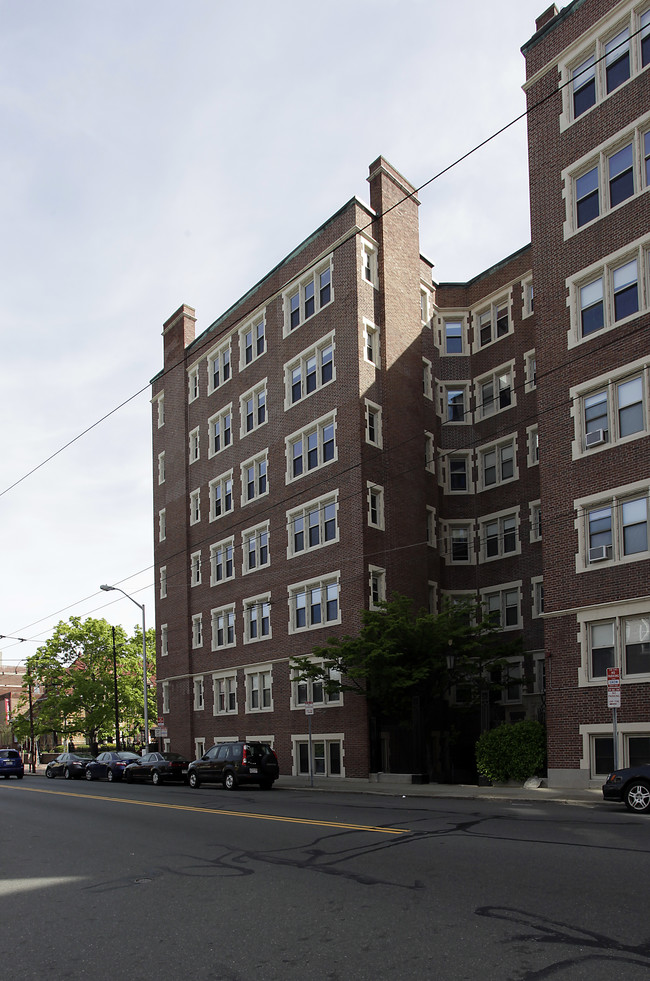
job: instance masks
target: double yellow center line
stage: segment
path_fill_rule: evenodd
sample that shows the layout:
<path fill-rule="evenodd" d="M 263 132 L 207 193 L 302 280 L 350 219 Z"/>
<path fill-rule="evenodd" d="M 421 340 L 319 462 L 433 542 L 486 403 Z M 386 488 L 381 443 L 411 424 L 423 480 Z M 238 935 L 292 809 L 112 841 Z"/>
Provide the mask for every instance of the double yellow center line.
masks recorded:
<path fill-rule="evenodd" d="M 29 792 L 57 796 L 72 797 L 85 800 L 99 800 L 104 802 L 119 803 L 138 806 L 151 807 L 223 816 L 245 818 L 257 820 L 328 828 L 370 832 L 382 834 L 400 835 L 409 833 L 409 829 L 401 829 L 376 826 L 369 826 L 340 822 L 334 822 L 322 820 L 236 811 L 232 810 L 190 806 L 182 804 L 176 804 L 111 797 L 89 794 L 82 794 L 65 791 L 48 790 L 21 786 L 12 783 L 12 789 Z"/>

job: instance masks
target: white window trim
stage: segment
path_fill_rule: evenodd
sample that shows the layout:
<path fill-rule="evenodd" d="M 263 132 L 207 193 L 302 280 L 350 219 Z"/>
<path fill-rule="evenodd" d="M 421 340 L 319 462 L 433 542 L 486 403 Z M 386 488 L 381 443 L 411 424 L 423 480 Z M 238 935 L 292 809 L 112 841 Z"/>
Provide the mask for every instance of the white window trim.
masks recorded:
<path fill-rule="evenodd" d="M 190 493 L 190 525 L 200 523 L 201 517 L 200 494 L 200 487 Z"/>
<path fill-rule="evenodd" d="M 650 357 L 646 356 L 616 368 L 570 388 L 571 413 L 574 423 L 574 439 L 572 443 L 572 460 L 595 454 L 626 443 L 645 438 L 650 431 Z M 644 426 L 641 430 L 622 437 L 618 435 L 619 427 L 615 389 L 619 384 L 638 377 L 642 377 L 643 403 L 642 407 Z M 608 430 L 608 437 L 600 443 L 587 447 L 584 413 L 584 399 L 603 390 L 607 390 Z"/>
<path fill-rule="evenodd" d="M 423 374 L 423 394 L 426 399 L 433 401 L 434 397 L 434 393 L 432 369 L 432 362 L 428 359 L 422 356 Z"/>
<path fill-rule="evenodd" d="M 602 343 L 600 339 L 609 332 L 620 329 L 640 318 L 648 311 L 650 300 L 650 273 L 649 269 L 650 235 L 646 235 L 628 243 L 623 247 L 576 273 L 565 280 L 568 293 L 567 303 L 570 313 L 570 325 L 567 334 L 567 347 L 571 349 L 596 339 L 598 343 Z M 614 270 L 635 259 L 637 264 L 638 310 L 628 316 L 618 320 L 614 319 L 613 289 L 612 280 Z M 588 285 L 600 278 L 603 282 L 603 299 L 604 323 L 602 327 L 583 336 L 582 329 L 580 298 L 581 287 Z"/>
<path fill-rule="evenodd" d="M 204 681 L 203 676 L 193 678 L 193 711 L 203 711 L 205 706 L 205 698 Z"/>
<path fill-rule="evenodd" d="M 439 480 L 440 486 L 444 487 L 446 493 L 454 496 L 470 494 L 475 492 L 475 486 L 473 478 L 473 463 L 471 450 L 445 450 L 440 453 Z M 451 488 L 451 463 L 452 459 L 461 459 L 465 459 L 466 489 L 462 489 Z"/>
<path fill-rule="evenodd" d="M 284 365 L 284 380 L 285 384 L 284 407 L 286 412 L 293 407 L 303 403 L 317 392 L 336 381 L 337 377 L 335 359 L 336 350 L 335 331 L 331 331 L 314 344 L 306 348 Z M 330 347 L 332 348 L 332 378 L 324 382 L 322 380 L 322 353 Z M 312 358 L 316 359 L 315 388 L 310 392 L 302 392 L 306 385 L 307 374 L 306 370 L 307 362 Z M 293 371 L 300 367 L 301 371 L 301 397 L 294 402 L 292 396 L 293 383 L 292 378 Z"/>
<path fill-rule="evenodd" d="M 233 421 L 233 405 L 231 401 L 208 419 L 208 460 L 222 453 L 233 445 L 234 436 Z M 220 432 L 221 447 L 217 450 L 213 449 L 215 444 L 213 429 L 218 421 L 221 425 L 230 415 L 230 438 L 227 444 L 223 442 L 223 434 Z"/>
<path fill-rule="evenodd" d="M 499 510 L 490 514 L 482 515 L 479 519 L 479 560 L 481 564 L 486 564 L 503 559 L 507 559 L 521 554 L 521 539 L 520 506 L 517 506 Z M 508 552 L 503 551 L 501 524 L 507 518 L 515 518 L 515 548 Z M 497 522 L 499 526 L 498 554 L 491 556 L 487 556 L 487 525 Z"/>
<path fill-rule="evenodd" d="M 534 303 L 533 280 L 532 271 L 523 277 L 521 282 L 522 296 L 522 320 L 531 316 L 534 312 Z"/>
<path fill-rule="evenodd" d="M 505 484 L 509 484 L 519 479 L 519 472 L 517 460 L 518 450 L 518 436 L 516 431 L 494 442 L 483 444 L 477 448 L 478 470 L 478 487 L 477 489 L 479 493 L 488 492 Z M 483 458 L 485 454 L 494 451 L 498 454 L 500 449 L 512 445 L 513 451 L 513 476 L 501 480 L 499 472 L 495 482 L 490 484 L 484 484 L 484 475 Z M 501 470 L 499 465 L 496 470 Z"/>
<path fill-rule="evenodd" d="M 650 554 L 650 485 L 647 479 L 616 487 L 603 492 L 574 500 L 576 515 L 574 524 L 578 539 L 578 548 L 575 559 L 576 573 L 589 572 L 604 568 L 643 561 L 647 561 Z M 622 524 L 621 505 L 631 500 L 635 500 L 644 497 L 647 502 L 647 514 L 648 548 L 644 551 L 624 555 L 622 545 Z M 600 508 L 612 508 L 612 538 L 611 555 L 599 561 L 589 561 L 589 512 Z"/>
<path fill-rule="evenodd" d="M 160 625 L 160 648 L 161 656 L 167 656 L 169 651 L 169 637 L 168 624 L 166 623 Z"/>
<path fill-rule="evenodd" d="M 443 425 L 450 426 L 473 425 L 472 415 L 470 408 L 470 395 L 472 384 L 471 380 L 448 380 L 442 381 L 436 378 L 436 387 L 438 395 L 437 403 L 438 413 Z M 463 418 L 458 420 L 449 418 L 449 402 L 448 393 L 454 391 L 463 391 Z"/>
<path fill-rule="evenodd" d="M 190 584 L 191 588 L 201 585 L 202 581 L 201 558 L 201 550 L 192 552 L 190 556 Z"/>
<path fill-rule="evenodd" d="M 159 509 L 158 518 L 158 539 L 160 543 L 166 540 L 166 508 Z"/>
<path fill-rule="evenodd" d="M 203 636 L 202 617 L 202 613 L 192 615 L 192 649 L 198 649 L 203 647 Z"/>
<path fill-rule="evenodd" d="M 265 569 L 271 564 L 270 549 L 270 523 L 268 520 L 246 529 L 241 533 L 242 565 L 242 576 L 253 574 L 261 569 Z M 250 538 L 255 538 L 255 566 L 252 568 L 248 568 L 249 549 L 248 547 Z M 264 563 L 260 563 L 260 548 L 261 544 L 260 540 L 262 534 L 266 534 L 266 548 L 267 558 Z"/>
<path fill-rule="evenodd" d="M 529 503 L 529 516 L 530 538 L 530 542 L 538 542 L 542 540 L 543 530 L 543 524 L 542 527 L 542 534 L 538 534 L 539 522 L 536 520 L 537 514 L 541 512 L 541 499 L 538 499 Z"/>
<path fill-rule="evenodd" d="M 159 598 L 162 599 L 167 598 L 167 569 L 166 565 L 160 567 L 159 574 Z"/>
<path fill-rule="evenodd" d="M 162 710 L 163 714 L 170 714 L 170 683 L 167 681 L 162 681 Z"/>
<path fill-rule="evenodd" d="M 211 609 L 211 651 L 218 651 L 230 648 L 235 647 L 237 643 L 236 618 L 235 603 L 231 603 Z M 217 619 L 221 616 L 228 617 L 226 616 L 233 615 L 233 641 L 230 643 L 226 642 L 220 645 L 217 642 L 218 631 L 216 625 Z M 224 637 L 227 637 L 227 627 L 224 633 Z"/>
<path fill-rule="evenodd" d="M 426 507 L 426 527 L 427 545 L 430 547 L 437 548 L 437 525 L 436 508 L 428 505 Z"/>
<path fill-rule="evenodd" d="M 242 372 L 266 353 L 267 349 L 267 336 L 266 307 L 262 307 L 252 316 L 246 322 L 239 330 L 239 371 Z M 246 361 L 246 334 L 252 331 L 252 356 L 250 361 Z M 257 342 L 258 341 L 257 328 L 261 325 L 263 325 L 263 350 L 257 353 Z"/>
<path fill-rule="evenodd" d="M 244 670 L 245 700 L 245 714 L 257 714 L 274 712 L 273 683 L 273 662 L 267 662 L 246 666 Z M 253 676 L 262 674 L 270 674 L 270 706 L 265 706 L 261 705 L 256 707 L 251 706 L 251 694 L 250 681 Z M 263 701 L 263 691 L 259 688 L 261 699 Z"/>
<path fill-rule="evenodd" d="M 386 590 L 386 569 L 373 565 L 369 565 L 368 569 L 369 581 L 369 609 L 375 610 L 380 608 L 380 603 L 385 602 L 387 597 Z M 373 596 L 373 582 L 377 579 L 379 586 L 377 603 L 375 603 Z"/>
<path fill-rule="evenodd" d="M 257 502 L 268 495 L 270 486 L 268 459 L 268 447 L 267 448 L 244 461 L 240 465 L 241 496 L 240 501 L 242 508 L 250 504 Z M 255 472 L 254 481 L 254 493 L 252 497 L 248 497 L 248 476 L 247 472 L 250 467 L 253 467 Z M 259 492 L 260 468 L 260 464 L 265 464 L 265 487 L 263 491 Z"/>
<path fill-rule="evenodd" d="M 320 312 L 333 304 L 335 299 L 334 282 L 334 269 L 333 254 L 313 264 L 292 282 L 282 293 L 283 317 L 283 338 L 287 337 L 300 328 Z M 330 275 L 329 285 L 330 295 L 329 300 L 321 307 L 320 302 L 320 276 L 328 267 Z M 304 316 L 304 289 L 310 283 L 314 284 L 314 312 L 307 317 Z M 291 298 L 296 295 L 297 291 L 299 295 L 299 321 L 292 329 L 291 324 Z"/>
<path fill-rule="evenodd" d="M 233 474 L 233 470 L 231 468 L 209 482 L 209 518 L 210 522 L 219 520 L 234 511 L 235 493 Z M 226 510 L 222 510 L 221 514 L 216 515 L 216 489 L 221 486 L 223 500 L 225 504 L 225 492 L 227 481 L 232 481 L 231 488 L 231 507 Z"/>
<path fill-rule="evenodd" d="M 239 710 L 238 700 L 237 669 L 234 668 L 212 673 L 213 690 L 213 716 L 220 717 L 227 715 L 237 715 Z M 226 706 L 223 710 L 219 710 L 219 682 L 225 681 L 234 680 L 234 688 L 235 704 L 233 709 Z M 230 740 L 219 738 L 219 742 L 226 741 L 237 741 L 235 736 Z"/>
<path fill-rule="evenodd" d="M 539 463 L 539 432 L 538 425 L 536 424 L 526 428 L 527 462 L 527 467 L 537 466 Z"/>
<path fill-rule="evenodd" d="M 531 578 L 531 615 L 533 619 L 538 619 L 543 615 L 544 609 L 540 609 L 539 600 L 539 588 L 541 587 L 543 592 L 543 576 L 536 576 Z"/>
<path fill-rule="evenodd" d="M 368 399 L 364 399 L 365 439 L 366 443 L 379 449 L 383 448 L 383 428 L 382 407 Z M 376 416 L 376 440 L 371 440 L 370 435 L 369 422 L 371 413 Z"/>
<path fill-rule="evenodd" d="M 500 365 L 488 372 L 476 378 L 474 382 L 474 397 L 476 409 L 476 421 L 488 419 L 514 408 L 517 404 L 515 359 Z M 499 376 L 508 375 L 510 380 L 509 391 L 510 402 L 502 408 L 499 404 L 500 396 L 498 388 Z M 488 412 L 482 400 L 482 386 L 491 382 L 493 387 L 492 410 Z"/>
<path fill-rule="evenodd" d="M 235 551 L 234 536 L 231 536 L 210 546 L 210 586 L 217 586 L 222 584 L 235 578 Z M 232 571 L 231 575 L 224 575 L 219 579 L 216 578 L 217 561 L 217 555 L 220 550 L 225 552 L 228 548 L 232 548 L 232 560 L 231 558 Z"/>
<path fill-rule="evenodd" d="M 367 364 L 371 365 L 377 370 L 381 368 L 382 361 L 381 354 L 381 337 L 380 328 L 374 322 L 363 316 L 362 321 L 363 328 L 362 331 L 362 340 L 363 346 L 362 355 L 363 361 Z M 370 346 L 372 350 L 373 358 L 369 357 L 368 352 Z"/>
<path fill-rule="evenodd" d="M 635 685 L 649 681 L 650 674 L 626 674 L 624 665 L 625 643 L 621 625 L 626 619 L 635 619 L 650 618 L 650 608 L 647 598 L 609 603 L 580 610 L 576 614 L 578 632 L 577 638 L 580 646 L 580 665 L 578 669 L 578 688 L 607 687 L 607 676 L 593 676 L 591 667 L 590 628 L 593 624 L 614 622 L 614 655 L 615 665 L 621 668 L 620 679 L 622 686 Z M 645 728 L 650 728 L 650 722 L 645 722 Z M 608 728 L 611 735 L 611 721 Z"/>
<path fill-rule="evenodd" d="M 639 197 L 650 188 L 645 179 L 643 137 L 650 127 L 650 113 L 646 113 L 615 134 L 611 136 L 561 172 L 561 177 L 566 208 L 566 215 L 563 225 L 563 237 L 565 241 L 587 228 L 591 228 L 610 213 Z M 633 151 L 633 175 L 634 189 L 633 194 L 612 207 L 610 203 L 608 160 L 615 152 L 631 144 Z M 577 210 L 576 179 L 598 167 L 598 189 L 599 215 L 578 227 Z"/>
<path fill-rule="evenodd" d="M 339 541 L 339 515 L 338 488 L 331 493 L 304 503 L 298 508 L 292 509 L 286 513 L 287 541 L 287 559 L 315 552 Z M 309 535 L 308 515 L 317 510 L 319 511 L 319 543 L 312 546 L 308 545 Z M 332 505 L 335 509 L 335 537 L 324 541 L 325 508 Z M 302 550 L 295 551 L 294 531 L 292 527 L 297 518 L 303 518 L 303 536 L 304 546 Z"/>
<path fill-rule="evenodd" d="M 475 541 L 475 522 L 473 518 L 460 518 L 452 520 L 448 520 L 441 522 L 441 528 L 442 554 L 447 564 L 458 566 L 471 566 L 476 564 Z M 467 541 L 468 557 L 465 559 L 458 559 L 453 557 L 453 532 L 457 529 L 467 529 Z"/>
<path fill-rule="evenodd" d="M 294 432 L 285 438 L 285 447 L 286 469 L 285 479 L 287 484 L 303 479 L 307 476 L 335 463 L 338 459 L 337 425 L 337 410 L 315 420 L 310 424 Z M 308 469 L 305 465 L 307 454 L 306 440 L 313 432 L 318 432 L 318 455 L 319 461 L 315 467 Z M 333 427 L 333 455 L 331 459 L 326 461 L 322 459 L 323 442 L 322 437 L 324 429 L 332 424 Z M 302 438 L 302 450 L 303 468 L 301 473 L 295 476 L 293 474 L 293 460 L 292 445 Z"/>
<path fill-rule="evenodd" d="M 272 639 L 271 604 L 271 593 L 268 591 L 255 596 L 248 597 L 243 600 L 243 644 L 254 644 L 263 642 Z M 263 634 L 258 631 L 258 637 L 252 637 L 250 630 L 250 619 L 249 612 L 251 608 L 256 607 L 258 611 L 258 627 L 260 626 L 262 617 L 261 615 L 264 605 L 268 605 L 268 633 Z"/>
<path fill-rule="evenodd" d="M 517 623 L 507 625 L 501 622 L 497 629 L 501 632 L 520 630 L 522 629 L 522 590 L 523 580 L 518 580 L 513 582 L 496 584 L 479 589 L 480 602 L 484 605 L 485 614 L 487 617 L 487 597 L 498 593 L 503 598 L 506 593 L 516 591 L 518 596 L 517 607 Z M 502 622 L 505 618 L 505 607 L 502 600 L 501 612 L 502 616 Z"/>
<path fill-rule="evenodd" d="M 534 348 L 524 353 L 524 365 L 525 383 L 524 388 L 527 393 L 535 390 L 537 386 L 536 383 L 536 351 Z"/>
<path fill-rule="evenodd" d="M 438 322 L 438 347 L 441 356 L 446 357 L 454 358 L 465 356 L 469 353 L 468 336 L 468 311 L 464 309 L 446 309 L 443 311 L 439 311 Z M 461 327 L 461 350 L 457 352 L 447 352 L 447 323 L 460 323 Z"/>
<path fill-rule="evenodd" d="M 503 288 L 489 296 L 484 298 L 477 304 L 470 308 L 470 313 L 472 328 L 472 334 L 471 353 L 483 351 L 507 337 L 511 336 L 514 331 L 513 302 L 513 284 L 508 287 Z M 480 332 L 480 318 L 489 311 L 491 315 L 491 340 L 481 345 Z M 508 331 L 496 337 L 497 323 L 497 311 L 505 307 L 507 308 L 508 316 Z"/>
<path fill-rule="evenodd" d="M 268 407 L 268 380 L 265 376 L 261 381 L 251 388 L 240 397 L 240 439 L 243 439 L 267 424 L 269 416 Z M 247 427 L 247 411 L 246 404 L 249 399 L 253 399 L 253 424 L 250 430 Z M 264 394 L 264 418 L 262 422 L 258 421 L 259 406 L 258 401 L 260 395 Z"/>
<path fill-rule="evenodd" d="M 166 473 L 165 475 L 165 451 L 163 451 L 158 454 L 158 484 L 161 485 L 165 482 Z"/>
<path fill-rule="evenodd" d="M 360 235 L 360 270 L 359 277 L 362 282 L 367 283 L 375 289 L 379 289 L 378 264 L 378 246 L 376 242 L 370 241 L 367 237 Z M 370 273 L 370 279 L 366 276 L 364 271 L 366 267 L 364 255 L 368 255 L 368 262 L 367 267 Z"/>
<path fill-rule="evenodd" d="M 232 336 L 225 341 L 220 343 L 209 351 L 207 355 L 207 371 L 208 379 L 207 390 L 209 396 L 216 391 L 220 391 L 233 377 L 232 350 Z M 223 359 L 224 352 L 228 353 L 229 374 L 227 379 L 221 380 L 217 386 L 214 385 L 214 363 L 218 358 L 220 366 L 220 378 L 223 372 Z"/>
<path fill-rule="evenodd" d="M 629 6 L 623 18 L 621 14 L 620 5 L 615 5 L 611 12 L 598 20 L 590 29 L 579 35 L 575 42 L 564 50 L 558 67 L 560 72 L 559 88 L 562 93 L 562 111 L 559 118 L 560 133 L 587 116 L 611 97 L 625 88 L 643 70 L 640 57 L 640 35 L 630 38 L 630 77 L 611 92 L 607 93 L 605 75 L 605 45 L 627 27 L 630 27 L 630 35 L 636 34 L 640 27 L 640 16 L 647 10 L 642 4 L 635 7 Z M 594 104 L 577 117 L 573 116 L 573 97 L 572 72 L 586 61 L 591 56 L 595 56 L 595 81 L 596 95 Z M 526 84 L 525 89 L 536 80 L 537 75 Z"/>
<path fill-rule="evenodd" d="M 340 569 L 329 574 L 324 575 L 317 579 L 310 579 L 288 585 L 289 624 L 288 629 L 289 634 L 301 634 L 311 630 L 318 630 L 329 627 L 342 621 L 341 604 Z M 331 620 L 323 619 L 318 623 L 310 623 L 308 616 L 305 626 L 296 627 L 296 596 L 302 592 L 306 593 L 313 588 L 320 588 L 321 592 L 326 594 L 326 586 L 337 585 L 337 618 Z M 321 596 L 321 608 L 327 601 L 326 597 Z"/>
<path fill-rule="evenodd" d="M 336 780 L 345 778 L 345 751 L 344 732 L 318 733 L 317 736 L 312 738 L 312 746 L 314 742 L 324 742 L 327 746 L 332 743 L 338 742 L 340 746 L 341 773 L 337 774 L 331 774 L 327 772 L 323 775 L 316 775 L 331 780 Z M 301 734 L 297 733 L 291 734 L 292 750 L 292 776 L 306 776 L 300 771 L 299 764 L 299 744 L 308 743 L 308 735 L 306 732 Z"/>
<path fill-rule="evenodd" d="M 156 397 L 152 399 L 152 404 L 155 404 L 157 409 L 157 428 L 159 429 L 163 427 L 165 423 L 165 407 L 164 392 L 160 392 Z"/>
<path fill-rule="evenodd" d="M 307 701 L 312 701 L 315 707 L 325 709 L 335 707 L 341 707 L 344 703 L 344 694 L 342 690 L 339 691 L 336 697 L 327 695 L 323 689 L 323 699 L 316 701 L 313 697 L 313 679 L 307 679 L 299 680 L 299 672 L 291 671 L 290 710 L 295 711 L 305 711 L 305 701 L 299 700 L 299 685 L 305 685 L 307 689 Z M 310 660 L 312 664 L 321 668 L 323 667 L 325 661 L 312 657 Z M 331 675 L 338 675 L 338 672 L 327 672 Z"/>
<path fill-rule="evenodd" d="M 196 362 L 187 369 L 188 385 L 188 403 L 192 403 L 198 399 L 200 395 L 199 374 L 199 370 L 200 366 L 199 362 Z"/>
<path fill-rule="evenodd" d="M 371 481 L 367 481 L 366 486 L 367 490 L 366 494 L 367 504 L 367 521 L 368 527 L 378 530 L 385 530 L 385 507 L 384 490 L 383 486 L 376 484 Z M 373 523 L 372 516 L 372 500 L 373 494 L 377 499 L 377 521 Z"/>

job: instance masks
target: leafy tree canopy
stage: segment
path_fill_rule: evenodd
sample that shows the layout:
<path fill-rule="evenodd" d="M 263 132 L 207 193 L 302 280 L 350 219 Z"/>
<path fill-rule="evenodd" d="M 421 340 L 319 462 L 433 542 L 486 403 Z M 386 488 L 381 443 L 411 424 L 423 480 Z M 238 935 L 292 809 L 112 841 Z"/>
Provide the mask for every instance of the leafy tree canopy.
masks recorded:
<path fill-rule="evenodd" d="M 477 701 L 480 691 L 491 684 L 486 675 L 503 665 L 507 658 L 521 653 L 521 640 L 507 641 L 479 603 L 448 604 L 437 616 L 424 612 L 414 613 L 411 598 L 396 593 L 376 609 L 362 611 L 362 625 L 356 637 L 329 638 L 326 645 L 314 648 L 312 655 L 292 658 L 292 667 L 299 678 L 321 682 L 329 694 L 339 689 L 363 694 L 378 712 L 408 719 L 412 695 L 425 694 L 431 700 L 445 696 L 453 685 L 466 685 L 470 702 Z"/>
<path fill-rule="evenodd" d="M 24 736 L 29 733 L 29 686 L 32 686 L 33 717 L 36 734 L 55 731 L 65 736 L 83 731 L 93 739 L 114 734 L 115 705 L 114 700 L 113 642 L 111 625 L 104 619 L 70 617 L 69 621 L 58 623 L 51 638 L 28 659 L 21 701 L 12 725 L 17 735 Z M 137 628 L 130 638 L 121 626 L 115 626 L 115 635 L 119 714 L 122 732 L 131 738 L 144 726 L 142 652 L 142 630 Z M 152 656 L 148 666 L 151 676 L 155 638 L 153 630 L 147 632 L 147 647 Z M 149 687 L 149 716 L 155 713 L 155 692 Z"/>

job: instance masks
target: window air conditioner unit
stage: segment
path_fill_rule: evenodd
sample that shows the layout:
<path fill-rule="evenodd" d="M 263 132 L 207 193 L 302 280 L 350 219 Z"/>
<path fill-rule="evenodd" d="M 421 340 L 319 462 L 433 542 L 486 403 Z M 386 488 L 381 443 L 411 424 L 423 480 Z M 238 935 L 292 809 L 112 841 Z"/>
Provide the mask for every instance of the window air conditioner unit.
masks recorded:
<path fill-rule="evenodd" d="M 605 430 L 599 429 L 587 433 L 585 437 L 585 445 L 587 449 L 601 444 L 607 441 L 607 435 Z"/>
<path fill-rule="evenodd" d="M 612 545 L 603 545 L 590 548 L 589 551 L 589 563 L 605 560 L 611 558 L 612 550 Z"/>

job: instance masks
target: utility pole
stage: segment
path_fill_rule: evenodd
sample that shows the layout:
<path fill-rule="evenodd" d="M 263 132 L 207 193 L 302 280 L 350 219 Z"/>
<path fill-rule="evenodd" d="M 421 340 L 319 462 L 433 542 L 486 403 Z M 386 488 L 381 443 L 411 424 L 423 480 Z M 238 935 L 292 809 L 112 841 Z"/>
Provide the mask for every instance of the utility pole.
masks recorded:
<path fill-rule="evenodd" d="M 114 680 L 114 699 L 115 721 L 115 741 L 116 751 L 120 751 L 119 708 L 118 696 L 117 673 L 116 651 L 115 636 L 115 627 L 112 625 L 112 648 L 113 658 Z"/>

